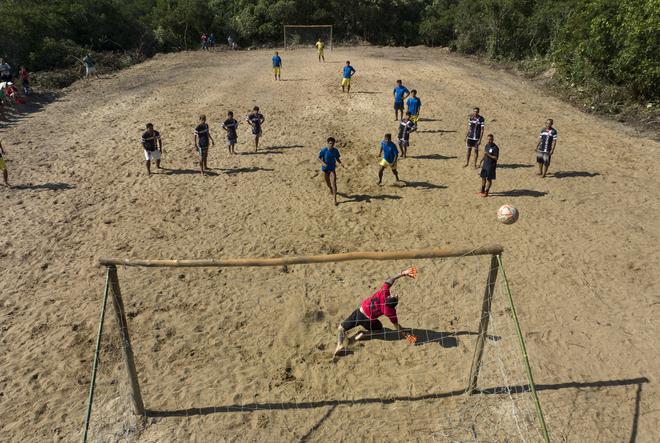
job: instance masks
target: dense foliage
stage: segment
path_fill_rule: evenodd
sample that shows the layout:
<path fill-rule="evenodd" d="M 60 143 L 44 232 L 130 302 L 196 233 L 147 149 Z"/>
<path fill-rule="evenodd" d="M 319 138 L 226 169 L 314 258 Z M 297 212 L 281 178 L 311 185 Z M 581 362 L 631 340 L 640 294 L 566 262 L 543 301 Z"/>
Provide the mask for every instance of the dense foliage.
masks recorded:
<path fill-rule="evenodd" d="M 460 52 L 482 54 L 495 59 L 518 60 L 537 56 L 556 63 L 560 75 L 576 84 L 599 82 L 624 88 L 638 99 L 657 99 L 660 80 L 660 0 L 151 0 L 5 0 L 0 3 L 0 55 L 5 56 L 13 65 L 26 64 L 34 71 L 71 65 L 86 50 L 136 50 L 147 56 L 159 51 L 168 51 L 196 47 L 201 32 L 215 32 L 221 42 L 230 34 L 242 45 L 280 43 L 282 24 L 333 24 L 336 39 L 362 39 L 374 44 L 405 45 L 423 44 L 449 46 Z"/>

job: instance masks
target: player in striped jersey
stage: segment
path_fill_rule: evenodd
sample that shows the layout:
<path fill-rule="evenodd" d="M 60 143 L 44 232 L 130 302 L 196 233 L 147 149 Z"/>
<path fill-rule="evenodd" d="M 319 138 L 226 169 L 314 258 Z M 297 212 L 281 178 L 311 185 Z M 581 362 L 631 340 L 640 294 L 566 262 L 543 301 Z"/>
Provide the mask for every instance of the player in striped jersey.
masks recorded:
<path fill-rule="evenodd" d="M 537 157 L 537 161 L 539 168 L 537 175 L 545 177 L 557 144 L 557 131 L 553 127 L 553 119 L 548 119 L 545 126 L 541 131 L 536 149 Z"/>
<path fill-rule="evenodd" d="M 262 125 L 265 121 L 265 117 L 260 112 L 260 108 L 257 106 L 255 106 L 252 112 L 247 115 L 246 119 L 252 128 L 252 133 L 254 137 L 255 143 L 255 152 L 258 151 L 259 141 L 262 134 Z"/>
<path fill-rule="evenodd" d="M 400 122 L 399 125 L 398 140 L 399 138 L 399 146 L 401 150 L 401 158 L 407 158 L 407 150 L 409 146 L 409 141 L 410 133 L 416 131 L 417 126 L 411 119 L 411 112 L 408 111 Z"/>
<path fill-rule="evenodd" d="M 465 167 L 469 165 L 471 154 L 471 150 L 474 149 L 475 156 L 474 157 L 474 165 L 477 169 L 478 155 L 479 147 L 481 143 L 485 126 L 485 120 L 479 113 L 480 109 L 475 106 L 468 120 L 468 131 L 465 139 L 466 141 L 467 155 Z"/>
<path fill-rule="evenodd" d="M 152 159 L 155 160 L 157 168 L 161 168 L 160 164 L 162 151 L 162 141 L 159 132 L 154 129 L 154 125 L 151 123 L 146 123 L 146 131 L 142 134 L 141 141 L 144 150 L 145 162 L 148 174 L 151 175 L 151 171 L 150 168 Z"/>
<path fill-rule="evenodd" d="M 194 145 L 199 154 L 200 162 L 200 168 L 202 176 L 204 176 L 205 172 L 208 168 L 207 161 L 208 156 L 209 140 L 214 146 L 214 141 L 210 133 L 209 125 L 206 122 L 206 116 L 202 114 L 199 118 L 199 123 L 196 127 L 194 133 Z"/>

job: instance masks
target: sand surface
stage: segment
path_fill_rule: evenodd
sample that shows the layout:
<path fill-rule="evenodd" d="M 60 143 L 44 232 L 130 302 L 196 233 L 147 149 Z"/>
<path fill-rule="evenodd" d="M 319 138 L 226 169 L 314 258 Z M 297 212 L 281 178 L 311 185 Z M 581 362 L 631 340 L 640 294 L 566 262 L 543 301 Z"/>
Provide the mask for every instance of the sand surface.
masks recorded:
<path fill-rule="evenodd" d="M 660 186 L 659 145 L 620 125 L 582 113 L 516 76 L 435 49 L 354 48 L 331 51 L 325 64 L 316 63 L 314 52 L 284 53 L 283 82 L 271 80 L 270 51 L 203 54 L 185 53 L 160 56 L 108 78 L 74 85 L 58 100 L 1 132 L 15 189 L 0 189 L 0 441 L 73 441 L 80 440 L 103 285 L 98 257 L 187 258 L 270 256 L 500 243 L 551 434 L 556 441 L 587 442 L 657 441 L 660 427 L 658 320 L 660 305 L 660 204 L 653 190 Z M 419 280 L 399 283 L 408 301 L 399 308 L 402 324 L 435 331 L 465 330 L 455 346 L 409 346 L 404 342 L 372 341 L 334 364 L 329 360 L 337 324 L 389 275 L 410 263 L 388 262 L 245 270 L 119 270 L 146 407 L 162 415 L 117 431 L 126 404 L 108 402 L 121 382 L 120 353 L 106 341 L 100 371 L 95 439 L 162 441 L 452 441 L 445 424 L 461 421 L 456 412 L 468 407 L 463 397 L 423 398 L 424 394 L 462 390 L 471 361 L 487 259 L 451 264 L 420 262 Z M 411 157 L 399 164 L 405 187 L 395 187 L 388 171 L 383 188 L 376 185 L 378 143 L 384 132 L 396 130 L 390 95 L 396 78 L 418 91 L 424 103 L 419 132 L 412 137 Z M 478 105 L 502 152 L 492 198 L 477 198 L 479 181 L 475 169 L 462 167 L 467 112 Z M 261 152 L 254 154 L 245 121 L 239 129 L 239 155 L 229 157 L 219 125 L 229 108 L 241 119 L 257 103 L 266 117 Z M 329 135 L 336 137 L 346 168 L 339 171 L 340 206 L 333 207 L 314 158 Z M 560 139 L 549 177 L 540 180 L 532 166 L 537 134 L 548 116 L 554 118 Z M 200 178 L 192 149 L 192 131 L 199 113 L 206 113 L 217 143 L 208 156 L 213 175 Z M 147 178 L 139 140 L 145 122 L 152 121 L 164 137 L 164 170 Z M 350 98 L 339 93 L 339 70 L 347 58 L 357 70 Z M 496 223 L 495 212 L 504 202 L 518 206 L 522 217 L 513 227 Z M 263 405 L 256 411 L 240 410 L 246 404 Z M 107 333 L 117 333 L 109 316 Z M 479 434 L 477 441 L 498 441 Z"/>

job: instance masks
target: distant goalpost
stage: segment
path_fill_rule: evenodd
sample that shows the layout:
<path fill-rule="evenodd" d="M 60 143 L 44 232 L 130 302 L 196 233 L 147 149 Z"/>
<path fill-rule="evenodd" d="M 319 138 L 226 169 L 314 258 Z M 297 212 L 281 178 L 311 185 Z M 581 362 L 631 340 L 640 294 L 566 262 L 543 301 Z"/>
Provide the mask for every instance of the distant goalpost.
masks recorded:
<path fill-rule="evenodd" d="M 471 397 L 475 394 L 482 394 L 488 403 L 494 394 L 507 396 L 511 401 L 512 394 L 532 394 L 528 404 L 529 427 L 519 426 L 518 433 L 530 433 L 531 427 L 536 427 L 536 437 L 529 440 L 550 441 L 539 399 L 537 395 L 524 341 L 501 258 L 503 247 L 497 245 L 472 248 L 435 248 L 380 252 L 353 252 L 323 255 L 266 258 L 175 260 L 99 259 L 100 265 L 106 267 L 105 286 L 91 377 L 83 440 L 87 441 L 88 431 L 92 410 L 98 366 L 100 362 L 101 342 L 106 307 L 109 299 L 113 306 L 118 331 L 117 346 L 121 350 L 128 396 L 134 416 L 148 417 L 150 413 L 143 400 L 130 337 L 126 312 L 120 288 L 117 267 L 160 268 L 217 268 L 240 267 L 275 267 L 358 261 L 383 261 L 408 260 L 462 258 L 485 256 L 490 258 L 482 300 L 475 346 L 468 376 L 462 392 Z M 511 324 L 511 336 L 517 337 L 519 352 L 520 374 L 526 378 L 527 386 L 512 386 L 513 381 L 497 388 L 481 389 L 478 384 L 479 374 L 482 369 L 485 349 L 490 346 L 489 323 L 497 322 L 492 333 L 500 333 L 499 328 L 505 320 Z M 495 310 L 493 303 L 496 294 L 506 301 L 506 306 L 500 306 Z M 519 419 L 514 412 L 512 421 L 500 423 L 503 427 L 514 423 L 517 428 Z M 489 363 L 502 365 L 500 356 L 495 355 Z M 498 414 L 499 408 L 485 410 L 484 414 Z M 449 439 L 449 434 L 440 434 Z M 514 344 L 509 352 L 513 352 Z M 501 367 L 502 372 L 507 368 Z M 476 432 L 471 428 L 470 433 Z"/>
<path fill-rule="evenodd" d="M 318 38 L 322 38 L 327 47 L 331 50 L 333 49 L 333 25 L 283 25 L 283 46 L 285 50 L 303 46 L 313 46 L 316 42 Z M 309 38 L 311 34 L 311 39 Z"/>

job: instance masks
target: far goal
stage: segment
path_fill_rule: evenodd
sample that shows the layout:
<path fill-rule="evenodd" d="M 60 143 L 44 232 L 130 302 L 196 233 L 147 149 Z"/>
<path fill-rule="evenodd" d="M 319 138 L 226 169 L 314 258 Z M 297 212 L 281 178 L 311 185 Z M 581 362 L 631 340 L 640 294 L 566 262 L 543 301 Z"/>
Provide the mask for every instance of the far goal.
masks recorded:
<path fill-rule="evenodd" d="M 308 48 L 313 47 L 319 39 L 323 42 L 326 48 L 333 49 L 333 25 L 283 25 L 283 46 L 285 50 L 300 48 Z"/>

